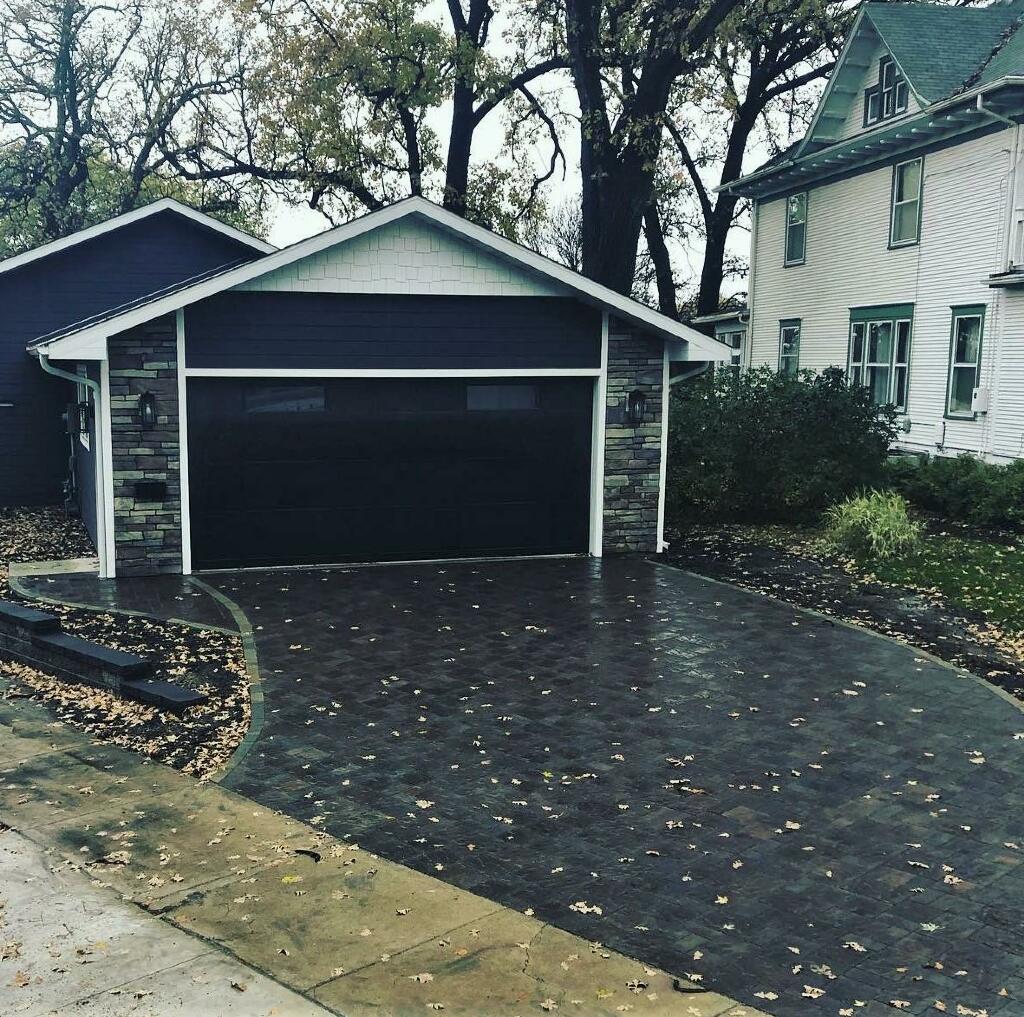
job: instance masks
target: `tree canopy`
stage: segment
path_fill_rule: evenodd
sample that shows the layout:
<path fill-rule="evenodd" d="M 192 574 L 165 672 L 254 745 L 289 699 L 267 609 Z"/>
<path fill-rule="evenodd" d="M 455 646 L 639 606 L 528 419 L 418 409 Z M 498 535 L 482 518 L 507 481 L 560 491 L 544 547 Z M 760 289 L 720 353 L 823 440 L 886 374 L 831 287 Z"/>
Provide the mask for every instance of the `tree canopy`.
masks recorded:
<path fill-rule="evenodd" d="M 717 307 L 724 281 L 744 271 L 729 243 L 746 209 L 712 188 L 739 175 L 754 147 L 767 153 L 801 131 L 816 84 L 828 71 L 851 8 L 843 0 L 415 0 L 0 0 L 0 253 L 31 246 L 168 193 L 261 233 L 282 202 L 305 203 L 334 223 L 419 193 L 508 236 L 542 248 L 614 288 L 649 299 L 667 313 Z"/>

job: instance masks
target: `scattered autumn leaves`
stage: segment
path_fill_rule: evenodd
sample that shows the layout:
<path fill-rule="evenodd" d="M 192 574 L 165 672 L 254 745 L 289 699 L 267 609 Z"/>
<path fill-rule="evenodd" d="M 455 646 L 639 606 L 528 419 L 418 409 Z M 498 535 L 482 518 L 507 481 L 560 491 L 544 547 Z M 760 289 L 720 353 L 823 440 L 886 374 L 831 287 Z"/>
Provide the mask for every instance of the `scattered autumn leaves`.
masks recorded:
<path fill-rule="evenodd" d="M 179 716 L 123 699 L 105 690 L 64 681 L 20 663 L 0 660 L 0 675 L 10 681 L 7 695 L 23 695 L 49 705 L 59 719 L 90 734 L 98 741 L 125 747 L 204 780 L 222 768 L 248 731 L 250 716 L 247 670 L 240 639 L 224 633 L 129 616 L 47 604 L 46 610 L 60 616 L 64 630 L 112 648 L 145 656 L 154 661 L 154 676 L 205 693 L 210 699 Z M 55 560 L 92 555 L 92 548 L 80 521 L 66 519 L 57 508 L 0 509 L 0 599 L 22 601 L 7 583 L 7 561 Z"/>

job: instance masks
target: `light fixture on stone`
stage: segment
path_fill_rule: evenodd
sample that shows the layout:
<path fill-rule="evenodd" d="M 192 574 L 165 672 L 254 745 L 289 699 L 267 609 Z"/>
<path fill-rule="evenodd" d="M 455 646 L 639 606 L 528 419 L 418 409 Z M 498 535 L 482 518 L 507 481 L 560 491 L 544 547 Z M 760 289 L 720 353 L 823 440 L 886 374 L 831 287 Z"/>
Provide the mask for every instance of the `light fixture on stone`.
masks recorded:
<path fill-rule="evenodd" d="M 638 426 L 642 424 L 647 410 L 647 395 L 641 390 L 637 389 L 629 393 L 627 398 L 626 413 L 627 419 L 630 425 L 634 427 Z"/>
<path fill-rule="evenodd" d="M 142 430 L 149 430 L 155 427 L 157 420 L 156 400 L 154 394 L 150 392 L 144 392 L 139 397 L 139 411 Z"/>

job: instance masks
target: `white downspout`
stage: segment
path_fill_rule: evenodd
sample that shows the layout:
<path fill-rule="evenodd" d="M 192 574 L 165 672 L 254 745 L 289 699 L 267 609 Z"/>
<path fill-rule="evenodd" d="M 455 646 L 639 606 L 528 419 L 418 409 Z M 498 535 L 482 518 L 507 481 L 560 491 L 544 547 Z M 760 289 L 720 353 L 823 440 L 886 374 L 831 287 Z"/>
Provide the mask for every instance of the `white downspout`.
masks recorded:
<path fill-rule="evenodd" d="M 755 198 L 752 202 L 751 215 L 751 232 L 749 266 L 749 277 L 747 297 L 747 320 L 745 332 L 744 352 L 741 358 L 741 365 L 749 369 L 752 365 L 753 347 L 753 334 L 755 283 L 759 209 L 759 203 Z"/>
<path fill-rule="evenodd" d="M 53 366 L 45 353 L 39 352 L 37 361 L 44 372 L 75 384 L 85 386 L 93 393 L 94 415 L 94 433 L 96 444 L 94 451 L 94 494 L 96 503 L 95 512 L 97 531 L 96 537 L 97 549 L 100 561 L 100 577 L 107 577 L 109 573 L 107 567 L 106 516 L 104 505 L 103 444 L 103 429 L 100 424 L 101 388 L 99 382 L 88 377 L 69 372 Z"/>

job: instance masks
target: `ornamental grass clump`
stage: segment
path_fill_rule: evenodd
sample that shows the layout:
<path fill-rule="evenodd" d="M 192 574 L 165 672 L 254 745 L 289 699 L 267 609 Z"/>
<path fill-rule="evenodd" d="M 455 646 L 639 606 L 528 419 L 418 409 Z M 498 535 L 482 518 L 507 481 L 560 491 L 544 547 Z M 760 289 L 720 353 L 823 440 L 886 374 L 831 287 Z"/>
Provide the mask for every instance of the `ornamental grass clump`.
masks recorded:
<path fill-rule="evenodd" d="M 911 550 L 919 544 L 923 525 L 909 517 L 906 500 L 899 494 L 891 491 L 869 491 L 846 500 L 829 508 L 825 515 L 827 532 L 837 547 L 856 558 L 891 559 Z"/>

